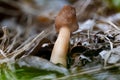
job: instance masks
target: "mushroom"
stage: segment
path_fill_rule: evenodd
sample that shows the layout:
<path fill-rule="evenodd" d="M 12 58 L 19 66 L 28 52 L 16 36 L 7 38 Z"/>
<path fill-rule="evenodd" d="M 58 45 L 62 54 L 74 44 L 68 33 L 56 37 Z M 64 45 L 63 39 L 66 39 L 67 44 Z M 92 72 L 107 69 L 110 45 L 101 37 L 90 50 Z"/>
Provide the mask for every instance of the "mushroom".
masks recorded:
<path fill-rule="evenodd" d="M 50 60 L 52 62 L 55 64 L 61 63 L 59 64 L 61 64 L 65 67 L 67 66 L 67 62 L 66 59 L 67 61 L 67 56 L 69 45 L 70 36 L 71 32 L 72 32 L 78 29 L 78 25 L 77 21 L 75 8 L 69 5 L 65 5 L 58 14 L 55 20 L 55 23 L 56 31 L 59 33 L 56 41 L 53 48 Z"/>

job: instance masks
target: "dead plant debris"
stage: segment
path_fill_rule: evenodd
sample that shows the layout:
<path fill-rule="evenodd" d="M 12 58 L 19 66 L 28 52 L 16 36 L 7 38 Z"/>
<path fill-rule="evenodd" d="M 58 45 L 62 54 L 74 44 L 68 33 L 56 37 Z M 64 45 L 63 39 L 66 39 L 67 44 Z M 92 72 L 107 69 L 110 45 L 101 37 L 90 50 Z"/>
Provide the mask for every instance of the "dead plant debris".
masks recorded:
<path fill-rule="evenodd" d="M 52 0 L 54 3 L 49 2 L 51 1 L 41 0 L 41 3 L 37 0 L 22 0 L 24 1 L 18 0 L 0 0 L 0 64 L 1 66 L 4 62 L 8 65 L 9 69 L 14 70 L 15 68 L 10 65 L 16 63 L 20 66 L 27 66 L 50 71 L 57 71 L 57 72 L 68 76 L 60 78 L 58 79 L 65 79 L 78 75 L 87 74 L 120 66 L 120 16 L 119 9 L 115 9 L 110 7 L 107 1 L 99 0 L 77 0 L 72 3 L 73 0 Z M 58 35 L 57 34 L 54 27 L 55 22 L 55 18 L 59 11 L 65 4 L 68 4 L 72 6 L 76 9 L 79 28 L 71 34 L 70 42 L 69 47 L 67 58 L 67 69 L 62 66 L 64 65 L 56 65 L 52 63 L 49 61 L 51 56 L 52 50 L 56 39 Z M 59 2 L 59 5 L 55 5 L 58 4 Z M 52 77 L 55 78 L 57 77 Z"/>

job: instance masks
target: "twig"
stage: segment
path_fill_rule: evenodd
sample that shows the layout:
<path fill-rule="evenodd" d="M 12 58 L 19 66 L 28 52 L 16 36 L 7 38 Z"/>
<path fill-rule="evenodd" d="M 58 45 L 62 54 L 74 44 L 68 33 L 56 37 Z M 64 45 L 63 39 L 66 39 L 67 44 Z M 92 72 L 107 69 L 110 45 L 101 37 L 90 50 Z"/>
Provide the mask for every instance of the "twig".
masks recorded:
<path fill-rule="evenodd" d="M 6 54 L 3 52 L 4 51 L 0 49 L 0 53 L 1 53 L 3 57 L 7 58 Z"/>
<path fill-rule="evenodd" d="M 38 40 L 40 41 L 47 36 L 51 34 L 49 33 L 53 32 L 51 30 L 54 28 L 52 27 L 49 28 L 43 31 L 39 34 L 30 42 L 20 49 L 18 50 L 13 51 L 11 54 L 14 54 L 11 58 L 15 59 L 16 56 L 20 54 L 24 51 L 25 51 L 30 48 L 31 45 L 34 44 L 35 41 Z"/>
<path fill-rule="evenodd" d="M 13 51 L 16 51 L 23 47 L 27 44 L 34 38 L 35 38 L 36 35 L 34 35 L 30 37 L 25 41 L 18 47 Z"/>
<path fill-rule="evenodd" d="M 117 26 L 112 22 L 108 20 L 106 21 L 115 28 L 115 29 L 120 30 L 120 28 L 117 27 L 119 26 Z"/>
<path fill-rule="evenodd" d="M 17 35 L 14 37 L 12 42 L 11 45 L 9 45 L 5 51 L 8 53 L 12 50 L 17 41 L 16 41 L 20 36 L 22 32 L 18 26 L 17 28 Z"/>
<path fill-rule="evenodd" d="M 113 48 L 113 44 L 108 37 L 104 36 L 105 38 L 106 39 L 107 39 L 110 44 L 111 51 Z"/>
<path fill-rule="evenodd" d="M 76 74 L 73 74 L 59 78 L 56 79 L 59 80 L 65 80 L 72 77 L 79 76 L 85 74 L 91 74 L 95 72 L 99 72 L 98 71 L 110 69 L 115 67 L 119 67 L 120 65 L 120 63 L 118 63 L 110 66 L 100 67 L 95 69 L 91 69 L 80 72 Z"/>
<path fill-rule="evenodd" d="M 6 29 L 6 25 L 5 27 L 2 27 L 2 29 L 4 33 L 3 37 L 1 38 L 0 39 L 2 39 L 2 41 L 0 45 L 2 50 L 4 50 L 9 43 L 9 38 L 8 34 L 9 34 L 8 30 Z M 6 44 L 6 45 L 5 46 L 5 44 Z"/>
<path fill-rule="evenodd" d="M 111 54 L 111 52 L 110 52 L 105 55 L 107 55 L 104 61 L 104 66 L 108 65 L 107 64 L 107 62 Z M 107 39 L 110 44 L 111 51 L 113 48 L 113 44 L 108 37 L 104 36 L 105 38 L 106 39 Z"/>
<path fill-rule="evenodd" d="M 115 28 L 115 29 L 120 30 L 120 28 L 113 23 L 113 22 L 109 20 L 104 18 L 105 17 L 100 17 L 100 20 L 109 24 Z"/>

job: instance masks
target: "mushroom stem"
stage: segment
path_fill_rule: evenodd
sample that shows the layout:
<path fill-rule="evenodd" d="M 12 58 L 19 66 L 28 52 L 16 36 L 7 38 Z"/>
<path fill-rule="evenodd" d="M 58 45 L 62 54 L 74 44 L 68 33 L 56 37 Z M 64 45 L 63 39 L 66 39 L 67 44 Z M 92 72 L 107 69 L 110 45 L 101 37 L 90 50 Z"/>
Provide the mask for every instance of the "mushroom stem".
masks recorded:
<path fill-rule="evenodd" d="M 50 61 L 56 64 L 59 63 L 63 65 L 65 68 L 67 64 L 66 60 L 67 58 L 67 56 L 69 43 L 70 37 L 70 29 L 69 28 L 65 26 L 66 27 L 62 27 L 60 28 L 58 37 L 54 45 L 51 57 Z"/>

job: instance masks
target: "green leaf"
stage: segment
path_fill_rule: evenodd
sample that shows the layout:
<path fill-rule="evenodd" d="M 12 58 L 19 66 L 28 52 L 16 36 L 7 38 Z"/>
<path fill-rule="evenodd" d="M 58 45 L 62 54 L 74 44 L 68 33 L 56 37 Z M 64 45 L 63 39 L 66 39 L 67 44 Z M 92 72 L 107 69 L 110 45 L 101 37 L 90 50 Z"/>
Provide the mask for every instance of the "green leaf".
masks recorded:
<path fill-rule="evenodd" d="M 120 0 L 105 0 L 105 2 L 107 2 L 110 8 L 111 7 L 113 9 L 118 10 L 116 11 L 120 11 Z"/>

